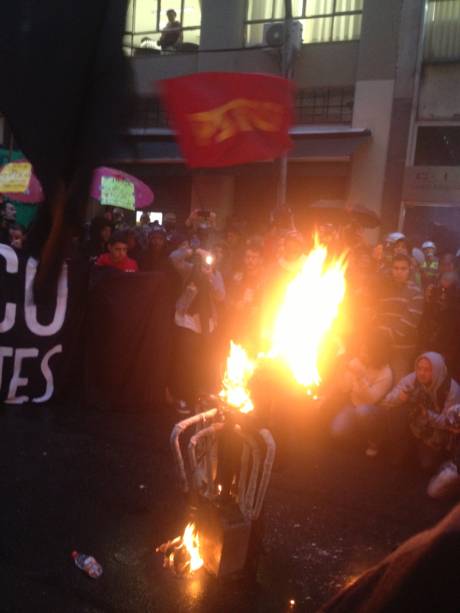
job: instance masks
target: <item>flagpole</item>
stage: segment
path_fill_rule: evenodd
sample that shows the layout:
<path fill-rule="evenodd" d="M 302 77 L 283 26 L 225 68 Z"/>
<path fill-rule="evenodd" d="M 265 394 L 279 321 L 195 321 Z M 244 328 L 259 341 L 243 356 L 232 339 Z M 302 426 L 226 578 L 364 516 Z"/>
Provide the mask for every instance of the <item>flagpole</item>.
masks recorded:
<path fill-rule="evenodd" d="M 284 38 L 281 53 L 281 71 L 284 78 L 289 79 L 292 75 L 292 0 L 285 0 Z M 278 186 L 277 208 L 280 209 L 286 207 L 287 186 L 288 166 L 288 156 L 286 152 L 280 159 L 280 168 Z"/>

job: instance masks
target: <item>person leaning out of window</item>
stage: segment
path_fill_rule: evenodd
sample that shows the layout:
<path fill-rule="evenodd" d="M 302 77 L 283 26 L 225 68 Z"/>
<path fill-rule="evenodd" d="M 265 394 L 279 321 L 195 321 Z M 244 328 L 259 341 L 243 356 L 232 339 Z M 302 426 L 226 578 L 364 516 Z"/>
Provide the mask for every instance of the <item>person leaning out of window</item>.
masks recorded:
<path fill-rule="evenodd" d="M 167 13 L 168 22 L 162 31 L 161 37 L 158 41 L 158 44 L 163 51 L 177 49 L 182 44 L 183 40 L 182 26 L 181 22 L 177 20 L 177 13 L 171 8 Z"/>

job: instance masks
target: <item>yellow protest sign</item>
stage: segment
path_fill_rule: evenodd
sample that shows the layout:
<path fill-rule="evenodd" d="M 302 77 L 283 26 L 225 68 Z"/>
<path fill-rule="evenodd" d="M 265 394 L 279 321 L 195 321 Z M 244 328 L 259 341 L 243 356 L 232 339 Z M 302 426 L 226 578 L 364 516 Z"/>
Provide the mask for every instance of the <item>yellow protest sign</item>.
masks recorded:
<path fill-rule="evenodd" d="M 0 171 L 0 193 L 24 193 L 28 189 L 32 174 L 32 167 L 30 163 L 26 162 L 10 162 L 3 167 Z"/>
<path fill-rule="evenodd" d="M 102 205 L 109 205 L 127 209 L 130 210 L 134 210 L 135 206 L 135 189 L 133 183 L 122 179 L 117 179 L 113 177 L 101 177 L 101 197 L 100 201 Z"/>

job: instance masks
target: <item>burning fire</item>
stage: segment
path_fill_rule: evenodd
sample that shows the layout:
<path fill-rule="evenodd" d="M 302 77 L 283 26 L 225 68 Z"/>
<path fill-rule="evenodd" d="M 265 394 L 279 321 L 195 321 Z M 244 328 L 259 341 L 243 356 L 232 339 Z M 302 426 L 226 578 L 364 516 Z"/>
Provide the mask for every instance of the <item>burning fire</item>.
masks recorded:
<path fill-rule="evenodd" d="M 333 330 L 339 314 L 339 310 L 345 296 L 346 284 L 345 277 L 346 267 L 344 256 L 328 261 L 327 247 L 315 240 L 315 247 L 303 260 L 300 270 L 288 286 L 273 318 L 274 323 L 269 334 L 269 352 L 259 354 L 259 358 L 281 360 L 288 367 L 297 383 L 307 388 L 309 395 L 321 382 L 320 363 L 333 336 Z M 220 396 L 227 404 L 243 413 L 248 413 L 254 408 L 248 389 L 248 384 L 258 363 L 251 360 L 243 347 L 231 342 L 230 353 L 227 359 L 227 365 Z"/>
<path fill-rule="evenodd" d="M 202 567 L 204 562 L 200 554 L 200 542 L 197 530 L 194 523 L 190 521 L 187 525 L 182 536 L 180 536 L 159 546 L 156 551 L 164 554 L 163 567 L 174 570 L 178 576 L 191 575 Z"/>
<path fill-rule="evenodd" d="M 328 336 L 339 313 L 339 308 L 344 299 L 346 286 L 345 277 L 346 264 L 343 257 L 327 262 L 327 247 L 315 241 L 315 247 L 304 259 L 301 269 L 286 290 L 283 302 L 275 318 L 275 322 L 271 338 L 271 345 L 267 357 L 282 360 L 289 368 L 297 382 L 308 389 L 319 385 L 321 381 L 318 363 L 327 343 Z"/>
<path fill-rule="evenodd" d="M 255 370 L 255 364 L 248 356 L 244 348 L 236 344 L 231 341 L 229 355 L 227 359 L 227 364 L 223 382 L 223 388 L 219 395 L 228 405 L 239 410 L 242 413 L 248 413 L 254 408 L 247 386 Z"/>

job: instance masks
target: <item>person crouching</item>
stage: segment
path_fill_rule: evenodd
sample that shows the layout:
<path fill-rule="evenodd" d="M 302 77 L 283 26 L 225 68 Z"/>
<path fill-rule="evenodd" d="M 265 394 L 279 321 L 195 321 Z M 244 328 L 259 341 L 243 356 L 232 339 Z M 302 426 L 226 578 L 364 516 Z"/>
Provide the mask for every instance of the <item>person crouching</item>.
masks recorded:
<path fill-rule="evenodd" d="M 423 470 L 431 470 L 439 466 L 441 462 L 445 458 L 448 445 L 449 434 L 443 425 L 445 421 L 448 410 L 455 405 L 460 404 L 460 386 L 449 376 L 444 359 L 438 352 L 427 352 L 420 355 L 415 362 L 415 370 L 400 381 L 384 399 L 384 404 L 389 410 L 389 423 L 393 428 L 395 449 L 402 450 L 407 448 L 407 443 L 410 442 L 409 431 L 415 437 L 419 464 Z"/>

